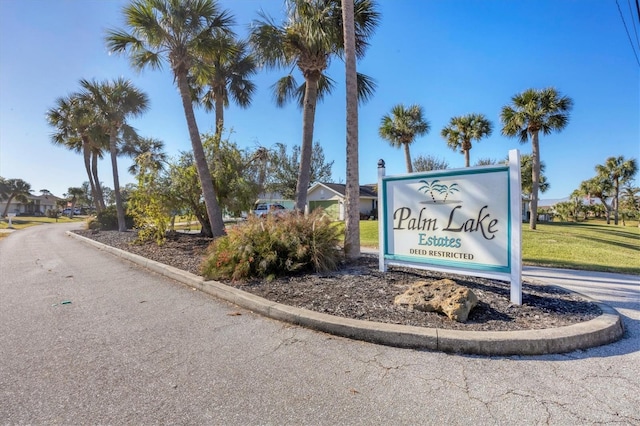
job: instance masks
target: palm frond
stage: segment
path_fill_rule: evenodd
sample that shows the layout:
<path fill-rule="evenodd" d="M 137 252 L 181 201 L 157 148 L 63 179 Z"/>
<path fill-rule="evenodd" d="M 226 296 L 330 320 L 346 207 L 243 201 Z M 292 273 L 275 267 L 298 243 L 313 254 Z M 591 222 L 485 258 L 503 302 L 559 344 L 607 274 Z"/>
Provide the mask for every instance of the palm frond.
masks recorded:
<path fill-rule="evenodd" d="M 374 93 L 377 86 L 375 80 L 365 74 L 357 73 L 357 83 L 358 99 L 361 104 L 365 103 L 372 98 Z"/>
<path fill-rule="evenodd" d="M 293 75 L 289 74 L 289 75 L 283 77 L 276 82 L 272 87 L 274 94 L 274 99 L 278 107 L 283 107 L 289 100 L 299 98 L 299 88 Z"/>
<path fill-rule="evenodd" d="M 249 41 L 254 51 L 259 64 L 271 68 L 280 68 L 289 66 L 294 61 L 287 52 L 286 31 L 280 26 L 276 25 L 272 18 L 263 12 L 259 12 L 259 16 L 263 19 L 253 21 L 251 25 Z"/>
<path fill-rule="evenodd" d="M 377 10 L 375 2 L 371 0 L 355 0 L 354 7 L 355 40 L 356 42 L 356 57 L 360 58 L 364 57 L 365 51 L 369 45 L 368 40 L 370 40 L 379 24 L 381 19 L 381 15 Z"/>

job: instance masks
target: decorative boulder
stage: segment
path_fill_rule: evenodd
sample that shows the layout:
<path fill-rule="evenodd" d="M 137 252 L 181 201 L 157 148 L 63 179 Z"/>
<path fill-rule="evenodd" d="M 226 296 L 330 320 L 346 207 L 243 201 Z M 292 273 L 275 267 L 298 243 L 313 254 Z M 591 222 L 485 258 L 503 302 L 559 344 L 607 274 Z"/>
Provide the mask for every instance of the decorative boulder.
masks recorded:
<path fill-rule="evenodd" d="M 463 286 L 459 285 L 454 281 L 449 279 L 444 279 L 431 282 L 423 281 L 419 281 L 414 284 L 404 293 L 395 298 L 394 304 L 399 305 L 408 305 L 409 309 L 430 312 L 439 312 L 445 314 L 448 318 L 460 322 L 466 322 L 470 311 L 478 304 L 478 298 L 471 290 Z"/>

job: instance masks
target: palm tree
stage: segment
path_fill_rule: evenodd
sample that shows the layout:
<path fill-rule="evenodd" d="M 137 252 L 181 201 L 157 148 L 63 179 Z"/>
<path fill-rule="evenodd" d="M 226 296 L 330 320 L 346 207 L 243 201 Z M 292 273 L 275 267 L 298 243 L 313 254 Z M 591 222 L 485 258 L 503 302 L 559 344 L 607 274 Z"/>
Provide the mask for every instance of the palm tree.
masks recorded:
<path fill-rule="evenodd" d="M 135 132 L 127 123 L 127 119 L 138 116 L 147 110 L 149 102 L 147 95 L 140 91 L 127 80 L 120 78 L 110 82 L 106 81 L 101 83 L 82 79 L 80 83 L 83 90 L 82 99 L 94 105 L 98 114 L 107 126 L 109 137 L 109 145 L 114 185 L 114 191 L 118 221 L 118 228 L 120 232 L 126 231 L 125 212 L 120 190 L 117 160 L 119 149 L 118 144 L 119 138 L 135 137 Z"/>
<path fill-rule="evenodd" d="M 478 141 L 483 138 L 492 134 L 492 123 L 482 114 L 468 114 L 463 116 L 459 116 L 451 118 L 449 125 L 442 129 L 441 136 L 447 141 L 447 145 L 455 151 L 459 149 L 464 156 L 465 160 L 465 167 L 470 167 L 470 151 L 472 147 L 472 140 Z"/>
<path fill-rule="evenodd" d="M 341 0 L 288 0 L 288 20 L 281 25 L 275 24 L 273 20 L 264 14 L 260 14 L 261 19 L 254 22 L 250 37 L 250 41 L 260 62 L 270 68 L 279 68 L 291 70 L 297 66 L 304 78 L 304 83 L 299 86 L 291 73 L 283 77 L 273 86 L 277 106 L 283 106 L 288 100 L 297 99 L 303 111 L 303 122 L 300 166 L 296 188 L 296 210 L 304 211 L 310 179 L 310 171 L 316 104 L 332 91 L 333 82 L 325 73 L 333 57 L 342 57 L 344 53 L 344 43 L 341 4 Z M 363 57 L 370 38 L 379 20 L 379 14 L 375 9 L 374 0 L 355 0 L 354 7 L 355 54 L 359 58 Z M 372 79 L 358 73 L 358 96 L 360 100 L 367 100 L 372 94 L 375 86 Z"/>
<path fill-rule="evenodd" d="M 354 260 L 360 257 L 360 231 L 359 184 L 358 143 L 358 105 L 356 59 L 354 0 L 342 0 L 342 12 L 345 56 L 346 106 L 346 132 L 347 136 L 346 145 L 346 185 L 345 189 L 346 203 L 345 209 L 346 213 L 344 247 L 346 259 Z"/>
<path fill-rule="evenodd" d="M 70 214 L 69 212 L 69 217 L 73 216 L 75 211 L 75 207 L 78 201 L 82 200 L 84 198 L 85 192 L 82 187 L 69 187 L 67 191 L 66 196 L 70 198 L 69 202 L 71 203 Z"/>
<path fill-rule="evenodd" d="M 6 179 L 0 178 L 1 180 L 0 196 L 6 204 L 2 214 L 2 218 L 6 217 L 12 200 L 15 199 L 23 203 L 28 202 L 27 198 L 31 193 L 31 185 L 22 179 Z"/>
<path fill-rule="evenodd" d="M 597 165 L 596 170 L 599 176 L 606 179 L 610 182 L 613 189 L 613 197 L 612 202 L 614 214 L 614 224 L 618 226 L 619 214 L 619 199 L 621 186 L 632 180 L 637 172 L 637 164 L 635 159 L 626 160 L 623 155 L 616 157 L 611 157 L 607 158 L 604 165 Z"/>
<path fill-rule="evenodd" d="M 204 57 L 205 66 L 200 69 L 199 82 L 208 87 L 201 100 L 206 110 L 215 110 L 215 135 L 220 135 L 224 127 L 224 108 L 229 107 L 229 97 L 239 106 L 246 109 L 250 104 L 256 86 L 249 78 L 257 72 L 257 64 L 253 55 L 248 52 L 248 46 L 246 42 L 237 40 L 226 34 L 221 34 L 214 40 L 217 45 L 215 50 Z"/>
<path fill-rule="evenodd" d="M 391 114 L 383 116 L 379 130 L 379 135 L 393 146 L 399 148 L 404 148 L 407 172 L 412 174 L 413 170 L 409 147 L 415 140 L 416 137 L 427 134 L 430 130 L 430 123 L 424 118 L 422 107 L 416 104 L 412 105 L 407 108 L 400 103 L 392 108 Z"/>
<path fill-rule="evenodd" d="M 74 94 L 56 99 L 55 106 L 47 111 L 46 116 L 48 123 L 57 130 L 51 136 L 52 143 L 63 146 L 76 152 L 82 152 L 84 164 L 91 190 L 94 195 L 94 202 L 97 211 L 101 211 L 105 207 L 98 180 L 97 169 L 98 158 L 102 158 L 102 149 L 95 141 L 101 131 L 99 120 L 92 106 L 83 101 L 78 94 Z"/>
<path fill-rule="evenodd" d="M 532 188 L 530 206 L 530 229 L 535 230 L 537 222 L 538 191 L 539 187 L 540 165 L 539 132 L 547 135 L 554 131 L 562 131 L 566 126 L 569 119 L 569 112 L 572 108 L 573 102 L 571 98 L 561 95 L 553 88 L 546 88 L 541 90 L 529 89 L 512 97 L 511 104 L 503 107 L 501 111 L 502 134 L 509 137 L 517 137 L 521 143 L 526 143 L 531 138 L 533 159 L 532 168 Z"/>
<path fill-rule="evenodd" d="M 606 223 L 610 224 L 610 214 L 612 210 L 612 206 L 607 203 L 607 199 L 611 198 L 613 193 L 613 186 L 609 179 L 599 176 L 597 176 L 581 182 L 580 186 L 578 191 L 589 198 L 595 197 L 599 199 L 604 207 L 605 211 Z"/>
<path fill-rule="evenodd" d="M 521 184 L 522 192 L 529 200 L 531 197 L 533 184 L 532 183 L 532 176 L 533 160 L 531 154 L 523 154 L 520 159 L 521 171 Z M 547 191 L 550 187 L 545 174 L 546 164 L 542 161 L 539 162 L 540 170 L 538 185 L 539 187 L 539 192 L 543 193 Z"/>
<path fill-rule="evenodd" d="M 128 51 L 132 66 L 137 69 L 142 69 L 148 66 L 154 69 L 159 69 L 165 61 L 169 63 L 180 94 L 191 141 L 197 170 L 211 227 L 211 236 L 220 236 L 225 234 L 224 224 L 205 155 L 193 108 L 193 100 L 189 84 L 189 75 L 202 60 L 215 52 L 215 36 L 221 34 L 231 34 L 230 27 L 234 21 L 227 11 L 219 11 L 215 0 L 134 0 L 124 11 L 130 32 L 119 30 L 108 30 L 107 45 L 111 51 L 122 53 Z"/>
<path fill-rule="evenodd" d="M 139 138 L 133 141 L 127 141 L 122 148 L 121 152 L 133 158 L 134 162 L 128 169 L 129 173 L 136 175 L 140 170 L 140 164 L 144 164 L 156 170 L 162 170 L 167 161 L 167 154 L 163 151 L 164 147 L 164 144 L 161 140 L 153 138 Z"/>
<path fill-rule="evenodd" d="M 638 227 L 640 227 L 640 187 L 634 187 L 629 184 L 623 188 L 622 187 L 621 198 L 622 200 L 621 205 L 627 212 L 630 217 L 634 217 L 639 220 L 638 223 Z M 624 226 L 624 213 L 622 216 L 623 224 Z"/>

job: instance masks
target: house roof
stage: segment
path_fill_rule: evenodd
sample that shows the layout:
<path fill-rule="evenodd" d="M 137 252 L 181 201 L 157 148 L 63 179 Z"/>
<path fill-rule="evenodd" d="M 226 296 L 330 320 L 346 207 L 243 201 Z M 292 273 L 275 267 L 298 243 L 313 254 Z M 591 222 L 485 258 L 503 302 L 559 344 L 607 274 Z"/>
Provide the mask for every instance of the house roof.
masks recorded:
<path fill-rule="evenodd" d="M 326 188 L 342 197 L 345 197 L 346 188 L 346 184 L 328 183 L 323 183 L 316 183 L 309 189 L 309 193 L 310 192 L 321 186 Z M 377 187 L 373 183 L 368 185 L 360 185 L 359 198 L 377 198 Z"/>
<path fill-rule="evenodd" d="M 59 200 L 65 200 L 62 198 L 60 198 L 52 194 L 45 194 L 37 195 L 31 194 L 26 198 L 34 200 L 40 199 L 38 200 L 46 200 L 55 202 Z"/>

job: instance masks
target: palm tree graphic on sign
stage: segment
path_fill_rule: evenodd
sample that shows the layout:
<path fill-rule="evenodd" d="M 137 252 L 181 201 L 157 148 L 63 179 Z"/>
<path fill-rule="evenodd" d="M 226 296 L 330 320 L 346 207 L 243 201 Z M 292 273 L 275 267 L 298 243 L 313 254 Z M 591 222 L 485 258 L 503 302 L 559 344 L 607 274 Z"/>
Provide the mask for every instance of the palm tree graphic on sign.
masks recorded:
<path fill-rule="evenodd" d="M 454 183 L 447 185 L 437 179 L 430 182 L 426 180 L 420 180 L 419 182 L 423 184 L 418 190 L 419 191 L 429 195 L 432 201 L 427 201 L 424 203 L 441 204 L 450 203 L 454 202 L 458 203 L 458 200 L 448 200 L 449 195 L 452 195 L 456 192 L 460 192 L 458 183 Z M 439 195 L 437 200 L 434 194 Z"/>

